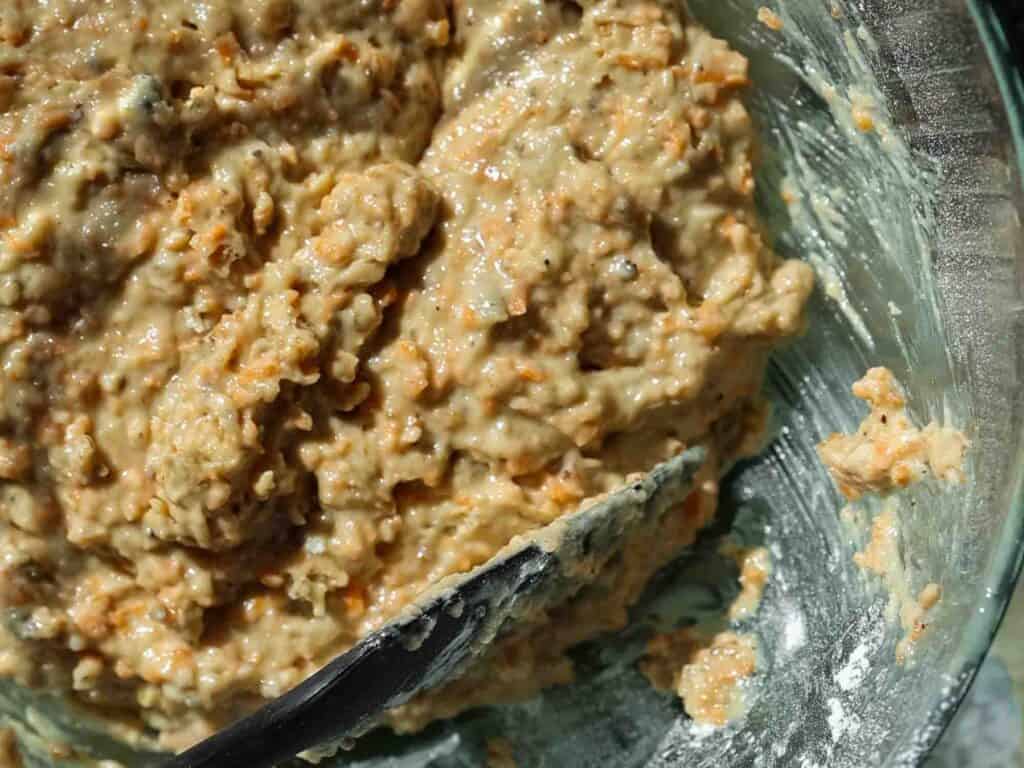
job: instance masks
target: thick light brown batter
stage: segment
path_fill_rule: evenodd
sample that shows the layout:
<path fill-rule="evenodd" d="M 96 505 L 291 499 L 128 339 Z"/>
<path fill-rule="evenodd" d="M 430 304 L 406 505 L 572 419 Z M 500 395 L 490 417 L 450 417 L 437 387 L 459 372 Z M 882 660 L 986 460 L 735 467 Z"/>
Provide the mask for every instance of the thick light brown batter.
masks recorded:
<path fill-rule="evenodd" d="M 0 8 L 0 670 L 27 685 L 54 687 L 179 749 L 284 691 L 385 621 L 433 582 L 485 561 L 514 535 L 538 527 L 699 440 L 713 448 L 700 492 L 660 530 L 640 532 L 606 586 L 555 615 L 546 649 L 528 642 L 506 644 L 544 657 L 497 659 L 501 695 L 566 678 L 565 646 L 625 620 L 625 609 L 650 573 L 712 517 L 718 468 L 755 443 L 761 422 L 757 395 L 767 354 L 779 339 L 797 332 L 812 278 L 806 266 L 779 260 L 764 243 L 753 208 L 753 130 L 739 96 L 748 82 L 746 62 L 666 2 L 499 0 L 316 0 L 19 2 Z M 406 726 L 470 705 L 441 699 L 411 705 Z"/>

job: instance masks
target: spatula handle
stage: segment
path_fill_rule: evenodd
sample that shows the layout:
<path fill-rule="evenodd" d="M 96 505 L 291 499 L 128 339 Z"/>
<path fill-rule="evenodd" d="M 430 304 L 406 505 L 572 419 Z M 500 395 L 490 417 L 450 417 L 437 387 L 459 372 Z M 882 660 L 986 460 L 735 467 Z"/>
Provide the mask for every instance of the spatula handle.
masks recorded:
<path fill-rule="evenodd" d="M 271 768 L 305 750 L 356 733 L 372 723 L 384 710 L 398 705 L 435 678 L 443 679 L 447 671 L 456 669 L 478 644 L 492 612 L 490 586 L 495 580 L 513 585 L 516 592 L 530 591 L 529 581 L 543 580 L 546 572 L 557 565 L 553 556 L 532 545 L 484 569 L 459 587 L 456 597 L 437 599 L 410 621 L 385 628 L 337 658 L 295 688 L 255 712 L 165 763 L 164 768 Z"/>

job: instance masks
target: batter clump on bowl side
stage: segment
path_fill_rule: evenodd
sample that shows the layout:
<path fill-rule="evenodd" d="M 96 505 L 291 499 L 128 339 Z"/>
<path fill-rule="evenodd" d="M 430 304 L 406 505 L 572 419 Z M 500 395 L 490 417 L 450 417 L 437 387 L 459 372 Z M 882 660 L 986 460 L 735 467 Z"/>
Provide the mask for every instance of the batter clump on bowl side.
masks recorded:
<path fill-rule="evenodd" d="M 900 664 L 913 657 L 918 642 L 925 634 L 931 621 L 928 614 L 940 602 L 942 591 L 940 583 L 927 582 L 916 591 L 912 588 L 901 549 L 900 502 L 895 494 L 911 485 L 932 477 L 944 484 L 961 484 L 965 477 L 963 463 L 970 442 L 961 431 L 932 421 L 923 428 L 916 427 L 907 411 L 907 397 L 890 369 L 874 366 L 852 386 L 852 393 L 871 408 L 854 434 L 834 433 L 817 446 L 819 456 L 843 495 L 854 504 L 865 495 L 883 496 L 882 507 L 871 523 L 868 540 L 862 551 L 855 553 L 854 562 L 864 571 L 880 578 L 889 594 L 887 617 L 892 621 L 898 621 L 905 634 L 894 650 Z M 851 504 L 842 513 L 853 520 L 857 517 L 857 508 Z"/>
<path fill-rule="evenodd" d="M 906 397 L 891 371 L 883 367 L 870 368 L 852 387 L 853 394 L 867 403 L 871 409 L 854 434 L 835 433 L 818 445 L 819 456 L 846 498 L 854 501 L 866 493 L 885 495 L 920 481 L 929 474 L 946 483 L 962 483 L 964 478 L 962 464 L 969 442 L 959 430 L 932 422 L 920 430 L 913 424 L 906 411 Z"/>
<path fill-rule="evenodd" d="M 482 563 L 516 535 L 541 526 L 700 441 L 711 449 L 694 496 L 655 530 L 640 530 L 599 586 L 552 613 L 549 624 L 498 646 L 482 671 L 393 715 L 399 729 L 569 678 L 568 646 L 619 625 L 648 577 L 713 518 L 719 470 L 756 446 L 762 429 L 761 377 L 772 347 L 800 331 L 812 277 L 806 265 L 779 259 L 764 242 L 753 204 L 754 130 L 742 102 L 748 63 L 668 1 L 388 0 L 209 2 L 203 15 L 179 0 L 109 3 L 91 0 L 72 5 L 16 5 L 0 12 L 5 58 L 0 89 L 0 675 L 62 693 L 167 749 L 182 749 L 286 690 L 382 624 L 438 579 Z"/>

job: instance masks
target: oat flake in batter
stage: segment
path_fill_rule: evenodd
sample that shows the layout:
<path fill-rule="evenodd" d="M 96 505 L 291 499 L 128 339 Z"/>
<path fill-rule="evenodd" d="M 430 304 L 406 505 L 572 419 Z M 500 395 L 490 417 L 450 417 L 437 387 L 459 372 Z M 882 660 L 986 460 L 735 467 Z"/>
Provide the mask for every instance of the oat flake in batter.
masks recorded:
<path fill-rule="evenodd" d="M 779 260 L 764 243 L 753 208 L 754 132 L 741 100 L 748 64 L 669 2 L 500 0 L 248 0 L 237 2 L 16 0 L 0 13 L 0 674 L 61 692 L 171 749 L 181 749 L 287 689 L 384 622 L 433 582 L 486 560 L 513 536 L 540 526 L 700 440 L 713 449 L 698 492 L 657 531 L 640 531 L 602 588 L 558 612 L 538 636 L 511 639 L 488 659 L 490 683 L 461 698 L 456 687 L 412 703 L 393 719 L 402 728 L 569 676 L 565 647 L 603 629 L 620 625 L 648 575 L 712 518 L 719 468 L 756 444 L 763 412 L 757 397 L 766 357 L 779 340 L 799 331 L 812 277 L 805 265 Z"/>

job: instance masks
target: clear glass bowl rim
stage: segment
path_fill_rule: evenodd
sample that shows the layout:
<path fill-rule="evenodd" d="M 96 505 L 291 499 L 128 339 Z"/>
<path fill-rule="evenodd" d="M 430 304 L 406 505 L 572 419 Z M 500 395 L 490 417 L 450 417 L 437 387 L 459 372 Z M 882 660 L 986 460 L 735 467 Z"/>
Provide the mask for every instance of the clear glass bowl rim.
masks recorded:
<path fill-rule="evenodd" d="M 1014 481 L 1016 487 L 1010 490 L 1004 534 L 994 553 L 988 575 L 987 588 L 993 599 L 994 609 L 984 614 L 976 613 L 965 630 L 959 658 L 959 669 L 949 670 L 958 684 L 950 696 L 936 703 L 927 722 L 920 727 L 918 743 L 923 749 L 921 754 L 926 756 L 937 743 L 955 716 L 990 649 L 1012 599 L 1024 564 L 1024 471 L 1019 458 Z M 1014 152 L 1013 187 L 1020 208 L 1024 199 L 1024 57 L 1014 50 L 1007 21 L 1000 13 L 999 0 L 966 0 L 965 5 L 972 19 L 998 87 Z"/>

